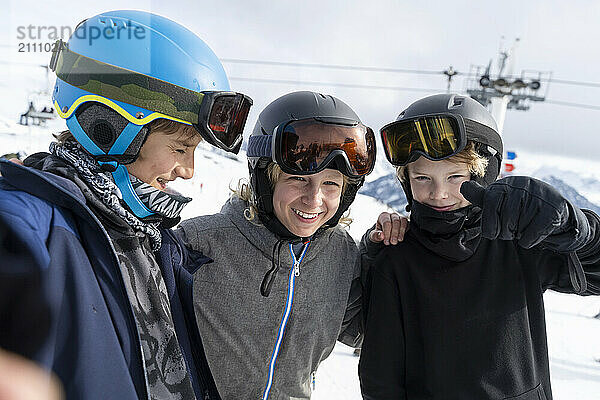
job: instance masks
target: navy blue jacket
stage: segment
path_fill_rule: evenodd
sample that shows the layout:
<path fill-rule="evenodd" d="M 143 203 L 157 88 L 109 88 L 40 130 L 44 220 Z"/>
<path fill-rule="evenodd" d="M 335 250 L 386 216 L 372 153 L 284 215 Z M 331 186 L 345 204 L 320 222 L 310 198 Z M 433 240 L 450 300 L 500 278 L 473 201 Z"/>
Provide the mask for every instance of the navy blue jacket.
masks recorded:
<path fill-rule="evenodd" d="M 98 219 L 86 205 L 85 199 L 79 188 L 71 181 L 53 174 L 0 161 L 0 216 L 14 240 L 1 243 L 2 253 L 15 253 L 16 249 L 4 248 L 18 243 L 23 246 L 30 265 L 25 268 L 6 257 L 0 258 L 0 277 L 22 277 L 26 273 L 35 274 L 36 282 L 41 282 L 41 295 L 50 313 L 50 326 L 42 340 L 36 339 L 35 348 L 26 355 L 57 374 L 63 384 L 68 399 L 145 399 L 147 395 L 140 343 L 133 312 L 126 293 L 117 258 L 109 237 Z M 181 242 L 170 230 L 162 230 L 163 242 L 157 256 L 169 294 L 175 328 L 190 374 L 197 399 L 218 399 L 204 356 L 193 310 L 192 295 L 192 274 L 197 268 L 212 260 L 197 253 L 188 254 Z M 12 325 L 6 321 L 26 320 L 37 313 L 10 316 L 11 310 L 0 310 L 3 337 L 9 337 Z M 18 327 L 29 326 L 35 330 L 35 320 L 29 324 L 21 323 Z M 19 339 L 26 343 L 29 339 L 26 334 Z M 10 304 L 2 299 L 0 305 Z"/>

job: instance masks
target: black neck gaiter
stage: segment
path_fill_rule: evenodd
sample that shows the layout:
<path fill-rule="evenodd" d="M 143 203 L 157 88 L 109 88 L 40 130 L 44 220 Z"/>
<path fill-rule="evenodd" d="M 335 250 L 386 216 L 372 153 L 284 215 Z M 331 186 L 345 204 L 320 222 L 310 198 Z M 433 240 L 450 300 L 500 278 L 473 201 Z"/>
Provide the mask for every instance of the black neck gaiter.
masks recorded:
<path fill-rule="evenodd" d="M 439 212 L 425 205 L 413 200 L 411 212 L 411 231 L 420 243 L 438 255 L 451 261 L 459 262 L 464 261 L 471 257 L 476 250 L 481 239 L 481 209 L 472 205 L 455 210 Z"/>

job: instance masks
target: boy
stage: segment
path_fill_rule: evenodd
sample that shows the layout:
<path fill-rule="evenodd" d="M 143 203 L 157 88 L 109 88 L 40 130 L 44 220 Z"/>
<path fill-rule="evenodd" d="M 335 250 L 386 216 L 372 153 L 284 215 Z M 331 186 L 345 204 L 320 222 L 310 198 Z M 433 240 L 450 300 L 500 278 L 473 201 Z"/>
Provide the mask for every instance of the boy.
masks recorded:
<path fill-rule="evenodd" d="M 92 17 L 80 23 L 67 43 L 58 42 L 49 67 L 58 74 L 53 96 L 55 108 L 69 127 L 50 147 L 50 153 L 37 153 L 24 160 L 24 167 L 8 162 L 0 162 L 0 216 L 11 229 L 10 236 L 16 240 L 1 242 L 2 252 L 28 253 L 31 263 L 8 263 L 8 259 L 0 259 L 0 275 L 22 280 L 28 274 L 39 278 L 42 298 L 49 309 L 48 333 L 38 339 L 35 314 L 13 315 L 16 309 L 0 310 L 3 315 L 10 314 L 14 323 L 2 327 L 25 342 L 36 340 L 26 355 L 61 378 L 67 399 L 219 399 L 206 363 L 193 312 L 186 252 L 170 228 L 179 221 L 179 214 L 190 199 L 167 189 L 168 181 L 191 178 L 194 170 L 194 149 L 202 139 L 227 151 L 237 152 L 251 100 L 241 94 L 230 92 L 228 80 L 216 55 L 201 39 L 178 23 L 144 11 L 111 11 Z M 195 266 L 210 260 L 197 256 Z M 13 328 L 29 326 L 28 332 L 18 332 Z M 129 30 L 137 32 L 134 38 L 122 33 Z M 17 241 L 25 246 L 14 248 Z"/>
<path fill-rule="evenodd" d="M 460 95 L 445 94 L 431 96 L 415 102 L 392 123 L 381 129 L 387 159 L 395 165 L 411 210 L 410 227 L 402 243 L 382 250 L 376 258 L 369 277 L 371 294 L 366 319 L 366 330 L 359 370 L 363 399 L 552 399 L 542 294 L 547 289 L 584 295 L 600 294 L 600 219 L 592 212 L 575 208 L 549 185 L 528 177 L 510 177 L 495 182 L 501 161 L 502 143 L 492 116 L 476 101 Z M 372 256 L 377 247 L 363 239 Z"/>

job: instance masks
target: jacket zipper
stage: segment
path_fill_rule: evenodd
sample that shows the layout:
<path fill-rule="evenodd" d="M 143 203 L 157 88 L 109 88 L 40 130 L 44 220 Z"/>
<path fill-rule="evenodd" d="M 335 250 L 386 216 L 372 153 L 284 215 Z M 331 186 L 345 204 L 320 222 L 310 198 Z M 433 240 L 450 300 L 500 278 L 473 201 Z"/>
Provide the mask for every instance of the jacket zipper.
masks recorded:
<path fill-rule="evenodd" d="M 270 362 L 267 377 L 267 383 L 261 400 L 268 400 L 273 380 L 275 365 L 283 338 L 288 320 L 290 315 L 293 302 L 295 282 L 296 276 L 299 276 L 300 271 L 299 266 L 305 255 L 310 244 L 310 240 L 304 248 L 298 260 L 294 253 L 292 243 L 289 243 L 289 250 L 292 256 L 293 262 L 294 262 L 289 275 L 287 297 L 283 317 L 280 324 L 276 341 Z"/>

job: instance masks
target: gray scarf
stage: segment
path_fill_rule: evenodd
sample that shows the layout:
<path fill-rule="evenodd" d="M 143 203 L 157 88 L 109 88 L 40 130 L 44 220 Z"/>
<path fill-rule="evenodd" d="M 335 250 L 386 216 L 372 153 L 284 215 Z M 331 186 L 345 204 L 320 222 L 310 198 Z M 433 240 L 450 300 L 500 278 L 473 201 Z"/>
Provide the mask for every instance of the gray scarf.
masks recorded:
<path fill-rule="evenodd" d="M 54 142 L 50 144 L 50 152 L 55 155 L 65 160 L 75 168 L 79 176 L 90 188 L 103 204 L 125 221 L 133 230 L 146 234 L 150 239 L 153 251 L 157 251 L 161 244 L 161 237 L 156 223 L 152 223 L 141 220 L 123 206 L 121 193 L 110 173 L 102 170 L 96 160 L 83 149 L 80 144 L 74 141 L 68 141 L 63 143 Z M 185 197 L 174 191 L 162 191 L 140 180 L 133 176 L 129 175 L 133 187 L 137 195 L 147 208 L 161 216 L 172 219 L 177 218 L 185 205 L 190 202 L 191 198 Z"/>
<path fill-rule="evenodd" d="M 68 162 L 73 168 L 63 169 L 60 173 L 69 175 L 80 186 L 90 206 L 103 222 L 117 254 L 128 297 L 132 307 L 141 344 L 149 397 L 151 400 L 174 399 L 186 400 L 195 398 L 188 370 L 179 345 L 171 313 L 171 307 L 162 273 L 153 253 L 160 248 L 161 238 L 157 225 L 161 218 L 155 216 L 149 217 L 153 222 L 139 219 L 121 204 L 121 194 L 110 173 L 103 171 L 94 159 L 75 142 L 68 141 L 62 144 L 52 143 L 49 149 L 54 155 Z M 132 177 L 132 184 L 140 198 L 148 208 L 165 218 L 176 218 L 185 204 L 191 200 L 180 195 L 163 192 Z M 149 244 L 145 237 L 150 239 Z"/>

